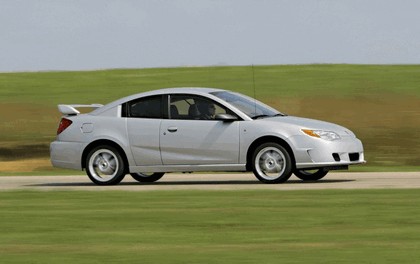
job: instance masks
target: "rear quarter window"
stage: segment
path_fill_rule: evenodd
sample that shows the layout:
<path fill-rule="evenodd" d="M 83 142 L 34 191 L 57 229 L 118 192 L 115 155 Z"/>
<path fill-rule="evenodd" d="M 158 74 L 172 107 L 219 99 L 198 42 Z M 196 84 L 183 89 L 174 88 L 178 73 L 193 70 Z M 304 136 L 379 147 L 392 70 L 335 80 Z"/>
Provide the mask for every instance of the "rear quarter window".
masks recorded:
<path fill-rule="evenodd" d="M 162 95 L 157 96 L 152 96 L 138 99 L 131 101 L 126 104 L 126 109 L 125 109 L 127 117 L 138 118 L 162 118 L 163 114 Z"/>

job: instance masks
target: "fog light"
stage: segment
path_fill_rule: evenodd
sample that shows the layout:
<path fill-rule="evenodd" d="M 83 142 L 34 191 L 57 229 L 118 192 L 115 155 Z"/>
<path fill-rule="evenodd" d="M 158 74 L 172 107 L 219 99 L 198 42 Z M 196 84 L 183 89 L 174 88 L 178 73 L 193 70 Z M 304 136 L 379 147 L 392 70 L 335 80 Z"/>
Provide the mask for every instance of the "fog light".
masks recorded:
<path fill-rule="evenodd" d="M 333 153 L 332 155 L 335 161 L 339 162 L 341 160 L 339 154 L 337 153 Z"/>

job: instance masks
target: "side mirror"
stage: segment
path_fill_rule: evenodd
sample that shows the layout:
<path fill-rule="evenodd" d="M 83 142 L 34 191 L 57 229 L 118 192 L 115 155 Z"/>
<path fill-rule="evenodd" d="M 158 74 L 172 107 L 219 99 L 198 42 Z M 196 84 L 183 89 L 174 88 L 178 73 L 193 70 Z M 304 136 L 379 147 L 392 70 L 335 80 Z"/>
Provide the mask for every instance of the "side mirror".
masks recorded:
<path fill-rule="evenodd" d="M 236 116 L 228 114 L 218 114 L 215 116 L 215 120 L 218 120 L 226 122 L 231 122 L 236 121 L 239 119 Z"/>

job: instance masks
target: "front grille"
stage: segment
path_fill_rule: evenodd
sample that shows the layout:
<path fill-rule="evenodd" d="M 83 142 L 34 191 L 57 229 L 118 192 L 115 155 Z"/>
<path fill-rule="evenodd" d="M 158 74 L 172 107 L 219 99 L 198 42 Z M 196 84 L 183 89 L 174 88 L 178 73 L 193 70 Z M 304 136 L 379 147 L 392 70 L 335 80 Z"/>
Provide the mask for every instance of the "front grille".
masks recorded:
<path fill-rule="evenodd" d="M 359 153 L 349 153 L 349 157 L 350 161 L 358 161 L 359 159 Z"/>
<path fill-rule="evenodd" d="M 337 161 L 337 162 L 341 160 L 339 154 L 337 153 L 333 153 L 332 155 L 335 161 Z"/>

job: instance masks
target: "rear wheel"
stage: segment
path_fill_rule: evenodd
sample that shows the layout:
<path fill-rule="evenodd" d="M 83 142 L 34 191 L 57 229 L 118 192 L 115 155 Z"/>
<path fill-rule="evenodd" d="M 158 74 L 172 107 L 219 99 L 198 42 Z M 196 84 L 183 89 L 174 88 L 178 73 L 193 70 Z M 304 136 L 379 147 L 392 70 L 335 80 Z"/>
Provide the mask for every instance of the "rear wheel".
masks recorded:
<path fill-rule="evenodd" d="M 86 163 L 86 172 L 91 181 L 99 185 L 113 185 L 117 184 L 121 182 L 125 175 L 125 171 L 124 164 L 122 157 L 118 150 L 110 146 L 102 145 L 104 146 L 98 146 L 91 150 L 87 156 Z"/>
<path fill-rule="evenodd" d="M 158 180 L 163 177 L 164 173 L 131 173 L 130 175 L 136 180 L 140 182 L 154 182 Z"/>
<path fill-rule="evenodd" d="M 267 183 L 279 183 L 287 181 L 290 177 L 292 173 L 292 163 L 290 155 L 286 149 L 280 145 L 276 143 L 265 143 L 256 148 L 254 152 L 252 160 L 253 172 L 256 177 L 262 182 Z"/>
<path fill-rule="evenodd" d="M 329 171 L 322 168 L 314 170 L 298 170 L 294 171 L 294 174 L 300 179 L 304 181 L 314 181 L 322 179 L 325 175 L 326 176 Z"/>

